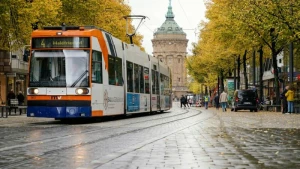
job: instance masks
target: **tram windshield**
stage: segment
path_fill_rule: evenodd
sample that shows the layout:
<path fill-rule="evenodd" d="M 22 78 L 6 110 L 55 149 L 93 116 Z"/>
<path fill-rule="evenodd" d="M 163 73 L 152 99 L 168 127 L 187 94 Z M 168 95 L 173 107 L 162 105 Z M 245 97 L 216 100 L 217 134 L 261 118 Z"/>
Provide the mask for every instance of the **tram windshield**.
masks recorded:
<path fill-rule="evenodd" d="M 89 85 L 88 81 L 89 59 L 89 50 L 37 50 L 33 51 L 30 62 L 30 72 L 29 87 L 88 87 Z"/>

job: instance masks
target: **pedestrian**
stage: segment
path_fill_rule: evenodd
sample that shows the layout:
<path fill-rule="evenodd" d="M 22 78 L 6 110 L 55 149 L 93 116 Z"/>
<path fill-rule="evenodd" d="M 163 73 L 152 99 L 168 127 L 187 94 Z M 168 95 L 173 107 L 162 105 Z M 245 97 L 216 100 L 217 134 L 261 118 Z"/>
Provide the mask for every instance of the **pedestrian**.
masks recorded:
<path fill-rule="evenodd" d="M 282 93 L 281 92 L 280 96 L 282 100 L 282 114 L 284 114 L 288 112 L 288 110 L 287 97 L 285 95 L 287 92 L 289 88 L 289 86 L 286 86 Z"/>
<path fill-rule="evenodd" d="M 190 108 L 191 106 L 192 108 L 192 101 L 193 103 L 192 99 L 189 99 Z"/>
<path fill-rule="evenodd" d="M 182 95 L 181 99 L 180 97 L 181 108 L 182 108 L 183 104 L 186 109 L 185 101 L 185 97 Z"/>
<path fill-rule="evenodd" d="M 201 105 L 202 99 L 199 99 L 196 104 L 196 107 L 201 107 Z"/>
<path fill-rule="evenodd" d="M 219 110 L 219 96 L 217 94 L 214 99 L 216 109 Z"/>
<path fill-rule="evenodd" d="M 294 89 L 292 83 L 289 87 L 289 88 L 286 94 L 285 95 L 287 98 L 288 108 L 288 112 L 289 114 L 294 113 Z"/>
<path fill-rule="evenodd" d="M 19 106 L 22 106 L 24 102 L 24 94 L 23 96 L 22 91 L 19 91 L 19 94 L 17 96 Z M 20 109 L 20 113 L 22 114 L 22 109 Z"/>
<path fill-rule="evenodd" d="M 20 106 L 23 105 L 24 101 L 24 99 L 25 99 L 23 94 L 22 91 L 19 91 L 19 94 L 17 96 L 18 102 Z"/>
<path fill-rule="evenodd" d="M 13 89 L 11 89 L 7 96 L 8 105 L 10 106 L 11 104 L 10 100 L 12 99 L 16 99 L 14 98 L 16 97 L 14 92 Z"/>
<path fill-rule="evenodd" d="M 227 111 L 226 108 L 226 107 L 228 100 L 228 94 L 224 91 L 223 91 L 220 96 L 219 101 L 221 103 L 222 109 L 223 112 Z"/>
<path fill-rule="evenodd" d="M 208 109 L 209 97 L 207 94 L 205 97 L 204 95 L 204 99 L 205 109 Z"/>
<path fill-rule="evenodd" d="M 190 107 L 188 101 L 188 97 L 186 95 L 185 100 L 185 105 L 187 105 L 188 109 Z"/>

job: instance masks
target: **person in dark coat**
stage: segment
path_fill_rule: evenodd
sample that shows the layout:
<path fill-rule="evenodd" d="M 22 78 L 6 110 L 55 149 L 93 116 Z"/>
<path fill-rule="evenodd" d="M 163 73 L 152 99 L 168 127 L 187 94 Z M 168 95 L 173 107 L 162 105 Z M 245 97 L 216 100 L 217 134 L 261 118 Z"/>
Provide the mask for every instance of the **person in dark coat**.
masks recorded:
<path fill-rule="evenodd" d="M 217 94 L 214 99 L 215 103 L 216 109 L 219 110 L 219 96 Z"/>
<path fill-rule="evenodd" d="M 282 100 L 282 108 L 283 106 L 282 110 L 282 114 L 284 114 L 288 112 L 288 108 L 287 97 L 285 95 L 287 92 L 289 88 L 289 86 L 286 86 L 282 93 L 281 92 L 280 96 Z"/>
<path fill-rule="evenodd" d="M 19 91 L 19 95 L 18 93 L 17 98 L 18 100 L 19 106 L 22 106 L 24 102 L 25 97 L 24 96 L 22 92 L 23 91 Z M 22 109 L 20 109 L 20 113 L 22 114 Z"/>
<path fill-rule="evenodd" d="M 15 94 L 12 89 L 11 90 L 8 94 L 7 97 L 8 104 L 10 107 L 10 101 L 11 99 L 15 99 L 16 95 L 15 97 Z"/>
<path fill-rule="evenodd" d="M 186 109 L 185 101 L 186 103 L 186 98 L 182 95 L 181 99 L 180 97 L 181 109 L 183 104 Z"/>
<path fill-rule="evenodd" d="M 19 95 L 18 93 L 17 97 L 19 105 L 23 105 L 24 101 L 24 98 L 25 100 L 23 93 L 22 95 L 22 91 L 19 91 Z"/>

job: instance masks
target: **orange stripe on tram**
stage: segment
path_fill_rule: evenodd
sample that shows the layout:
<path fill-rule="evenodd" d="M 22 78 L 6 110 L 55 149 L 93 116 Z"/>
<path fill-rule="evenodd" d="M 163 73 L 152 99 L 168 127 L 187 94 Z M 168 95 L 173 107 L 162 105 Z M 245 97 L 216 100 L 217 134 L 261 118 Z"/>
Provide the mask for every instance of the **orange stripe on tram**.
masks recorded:
<path fill-rule="evenodd" d="M 99 33 L 97 33 L 98 37 L 97 37 L 102 51 L 104 58 L 105 65 L 105 69 L 108 70 L 108 49 L 106 44 L 105 39 L 102 33 L 102 31 Z M 97 32 L 99 32 L 98 30 Z"/>
<path fill-rule="evenodd" d="M 92 114 L 93 117 L 98 116 L 103 116 L 103 111 L 101 110 L 94 110 L 93 109 Z"/>
<path fill-rule="evenodd" d="M 46 96 L 41 96 L 37 95 L 39 96 L 27 96 L 27 100 L 80 100 L 87 101 L 91 100 L 91 96 L 87 95 L 89 96 L 48 96 L 50 95 Z"/>

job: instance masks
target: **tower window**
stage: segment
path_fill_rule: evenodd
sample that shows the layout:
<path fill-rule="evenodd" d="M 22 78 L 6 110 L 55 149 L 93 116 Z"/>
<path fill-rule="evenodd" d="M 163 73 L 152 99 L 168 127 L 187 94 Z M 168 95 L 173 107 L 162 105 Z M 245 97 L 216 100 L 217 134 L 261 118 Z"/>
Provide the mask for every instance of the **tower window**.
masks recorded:
<path fill-rule="evenodd" d="M 178 59 L 178 63 L 180 63 L 180 59 Z"/>

